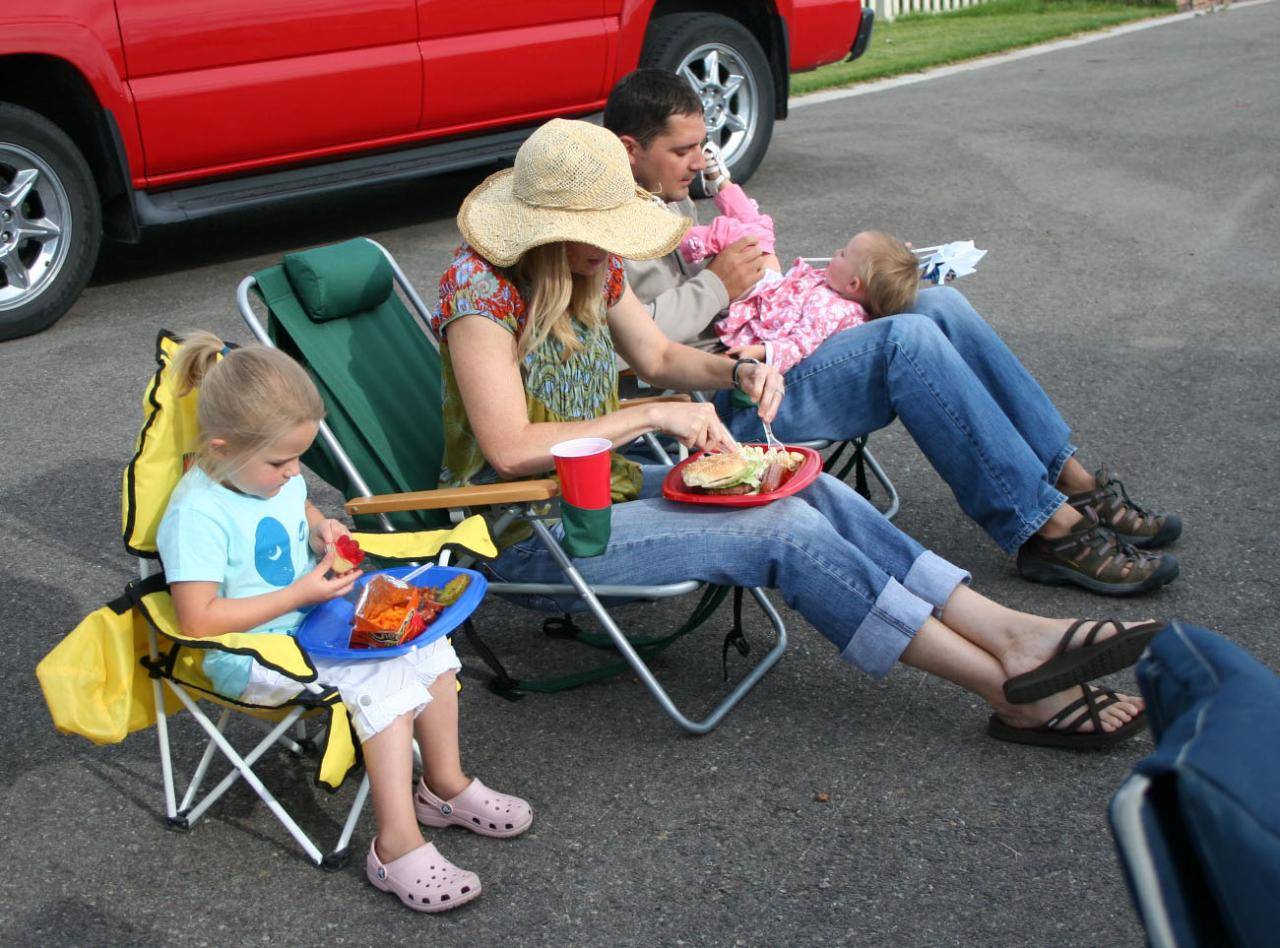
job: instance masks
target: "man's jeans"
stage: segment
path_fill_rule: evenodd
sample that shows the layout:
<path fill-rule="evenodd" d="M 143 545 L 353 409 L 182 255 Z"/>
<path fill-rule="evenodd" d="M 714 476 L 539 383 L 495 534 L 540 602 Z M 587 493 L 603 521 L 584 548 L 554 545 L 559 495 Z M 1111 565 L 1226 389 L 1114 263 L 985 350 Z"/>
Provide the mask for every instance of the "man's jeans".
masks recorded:
<path fill-rule="evenodd" d="M 1015 552 L 1066 499 L 1054 486 L 1064 463 L 1076 451 L 1069 441 L 1069 428 L 1041 388 L 994 331 L 960 293 L 948 286 L 920 291 L 915 312 L 876 320 L 835 335 L 785 375 L 786 393 L 773 432 L 784 441 L 857 438 L 889 425 L 897 416 L 953 492 L 962 508 L 1007 552 Z M 726 391 L 717 394 L 716 407 L 738 440 L 764 440 L 755 407 L 735 407 Z"/>
<path fill-rule="evenodd" d="M 761 507 L 737 509 L 663 501 L 660 483 L 670 469 L 659 465 L 645 466 L 642 498 L 613 506 L 610 544 L 602 556 L 575 560 L 575 565 L 589 584 L 655 585 L 695 579 L 726 585 L 778 588 L 785 600 L 838 648 L 842 658 L 877 678 L 888 673 L 930 614 L 937 613 L 968 574 L 927 550 L 892 525 L 875 508 L 843 482 L 825 474 L 798 494 Z M 507 547 L 487 568 L 497 579 L 516 582 L 566 583 L 554 559 L 535 536 Z M 569 603 L 539 599 L 542 608 L 569 608 Z M 559 540 L 563 533 L 558 525 L 552 530 Z"/>

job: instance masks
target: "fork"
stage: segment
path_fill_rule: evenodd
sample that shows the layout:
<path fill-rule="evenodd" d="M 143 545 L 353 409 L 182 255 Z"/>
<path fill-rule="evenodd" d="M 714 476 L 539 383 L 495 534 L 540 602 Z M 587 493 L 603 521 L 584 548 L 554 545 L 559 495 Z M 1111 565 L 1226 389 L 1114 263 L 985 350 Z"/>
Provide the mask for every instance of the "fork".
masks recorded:
<path fill-rule="evenodd" d="M 766 447 L 786 451 L 786 446 L 778 440 L 772 431 L 770 423 L 762 419 L 761 422 L 766 438 Z"/>

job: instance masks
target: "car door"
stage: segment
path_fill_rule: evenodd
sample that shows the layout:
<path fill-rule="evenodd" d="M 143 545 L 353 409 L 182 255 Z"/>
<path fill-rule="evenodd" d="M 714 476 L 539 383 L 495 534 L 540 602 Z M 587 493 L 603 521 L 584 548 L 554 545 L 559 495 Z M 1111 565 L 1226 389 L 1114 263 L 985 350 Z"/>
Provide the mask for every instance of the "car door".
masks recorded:
<path fill-rule="evenodd" d="M 422 80 L 414 0 L 116 0 L 119 25 L 144 145 L 148 184 L 175 183 L 209 173 L 231 173 L 340 152 L 344 147 L 414 134 L 421 118 Z"/>
<path fill-rule="evenodd" d="M 609 37 L 603 16 L 605 0 L 418 0 L 419 31 L 424 73 L 423 128 L 437 133 L 461 131 L 599 107 L 604 96 Z"/>

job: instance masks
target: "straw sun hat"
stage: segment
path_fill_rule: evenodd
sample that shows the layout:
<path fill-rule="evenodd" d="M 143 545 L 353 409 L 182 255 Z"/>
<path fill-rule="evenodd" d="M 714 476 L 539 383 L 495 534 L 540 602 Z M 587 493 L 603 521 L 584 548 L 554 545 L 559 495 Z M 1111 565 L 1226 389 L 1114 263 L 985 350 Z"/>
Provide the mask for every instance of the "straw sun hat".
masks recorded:
<path fill-rule="evenodd" d="M 514 167 L 491 175 L 468 195 L 457 217 L 459 229 L 468 243 L 490 262 L 499 266 L 513 265 L 526 250 L 557 241 L 583 242 L 628 259 L 653 259 L 673 251 L 691 222 L 666 210 L 633 180 L 625 147 L 612 132 L 588 122 L 554 119 L 539 128 L 518 150 Z"/>

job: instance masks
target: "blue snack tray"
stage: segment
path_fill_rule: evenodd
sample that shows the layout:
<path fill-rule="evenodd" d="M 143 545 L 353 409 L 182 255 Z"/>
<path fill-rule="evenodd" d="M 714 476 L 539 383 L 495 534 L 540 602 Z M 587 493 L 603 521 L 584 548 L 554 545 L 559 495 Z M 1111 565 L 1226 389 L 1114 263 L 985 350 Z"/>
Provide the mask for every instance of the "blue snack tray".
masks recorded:
<path fill-rule="evenodd" d="M 470 583 L 458 600 L 444 609 L 421 635 L 406 644 L 382 648 L 349 648 L 354 615 L 355 603 L 347 598 L 334 599 L 319 605 L 310 612 L 299 627 L 296 639 L 309 655 L 356 660 L 389 658 L 430 643 L 449 633 L 464 622 L 475 610 L 483 599 L 487 589 L 487 579 L 480 573 L 470 569 L 442 566 L 431 566 L 412 581 L 413 586 L 440 588 L 460 574 L 470 576 Z M 383 574 L 400 579 L 418 567 L 406 566 L 367 573 L 355 583 L 357 591 L 375 575 Z"/>

